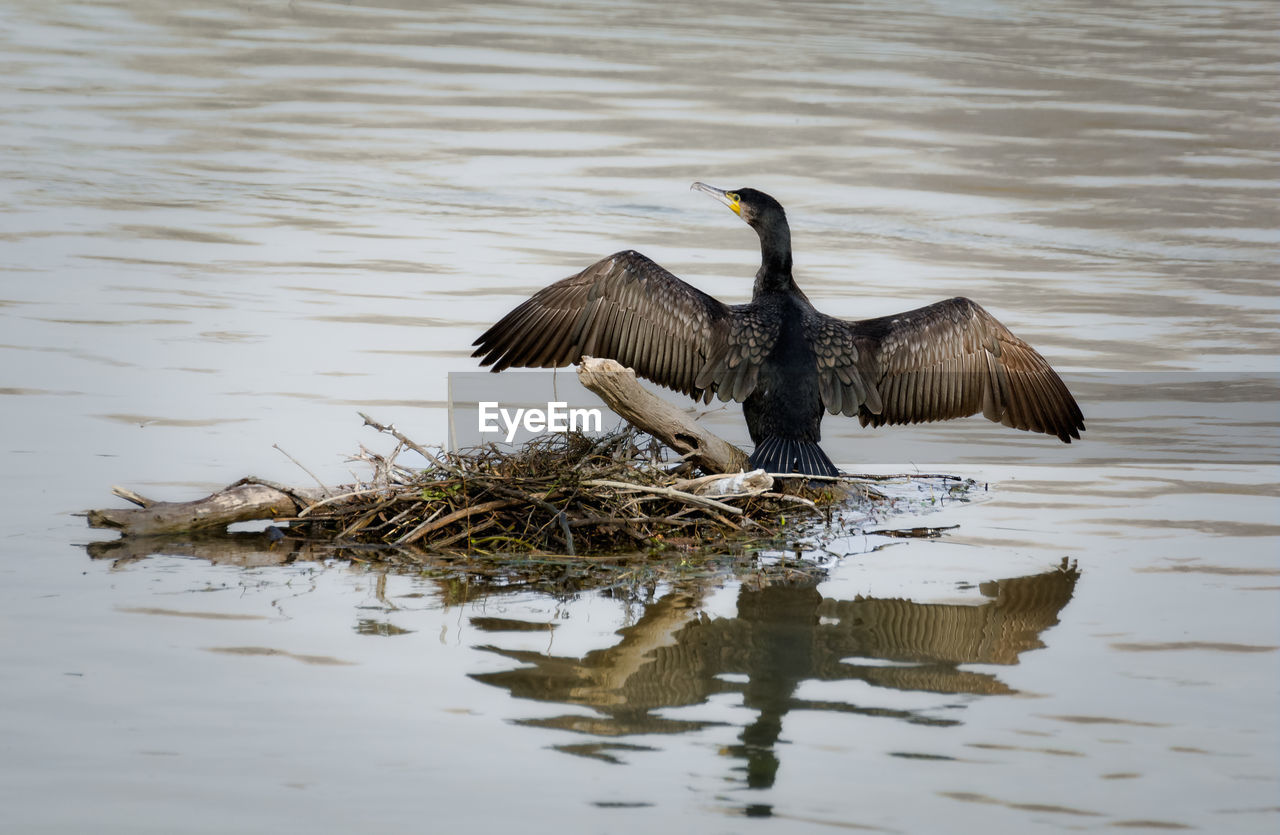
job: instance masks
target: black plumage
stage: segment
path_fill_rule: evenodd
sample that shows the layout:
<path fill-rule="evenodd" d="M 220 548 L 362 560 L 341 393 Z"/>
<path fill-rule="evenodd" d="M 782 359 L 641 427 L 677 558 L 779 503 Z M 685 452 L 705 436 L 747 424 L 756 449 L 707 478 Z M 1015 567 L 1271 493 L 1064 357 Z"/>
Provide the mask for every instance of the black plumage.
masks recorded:
<path fill-rule="evenodd" d="M 563 367 L 585 355 L 613 358 L 656 383 L 709 402 L 713 396 L 741 402 L 755 448 L 750 463 L 771 472 L 837 475 L 837 470 L 818 445 L 823 411 L 857 417 L 863 425 L 901 424 L 950 419 L 979 413 L 1009 427 L 1052 435 L 1068 443 L 1084 428 L 1082 413 L 1061 379 L 1040 354 L 971 300 L 957 297 L 896 315 L 858 321 L 844 321 L 818 312 L 793 280 L 789 226 L 782 206 L 769 195 L 747 188 L 729 192 L 695 182 L 694 187 L 722 201 L 758 232 L 763 256 L 749 304 L 727 305 L 691 286 L 638 252 L 621 251 L 541 290 L 477 338 L 475 355 L 496 372 L 512 367 Z"/>

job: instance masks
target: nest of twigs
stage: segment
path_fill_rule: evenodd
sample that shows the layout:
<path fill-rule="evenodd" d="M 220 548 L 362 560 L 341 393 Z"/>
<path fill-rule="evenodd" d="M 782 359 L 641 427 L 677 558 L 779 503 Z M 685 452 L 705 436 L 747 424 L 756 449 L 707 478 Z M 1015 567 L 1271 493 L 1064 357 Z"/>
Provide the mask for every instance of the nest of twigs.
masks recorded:
<path fill-rule="evenodd" d="M 309 507 L 290 522 L 320 540 L 411 547 L 431 552 L 465 554 L 614 554 L 701 548 L 710 544 L 723 550 L 736 541 L 776 543 L 787 539 L 804 517 L 819 519 L 844 492 L 833 486 L 821 490 L 789 483 L 785 494 L 775 486 L 738 495 L 702 496 L 693 491 L 702 485 L 675 476 L 679 462 L 666 461 L 662 445 L 630 428 L 599 438 L 573 433 L 545 436 L 512 453 L 490 445 L 458 453 L 426 451 L 388 427 L 377 426 L 401 440 L 394 453 L 386 456 L 364 450 L 359 457 L 372 465 L 374 474 L 368 482 L 354 486 L 341 500 Z M 427 456 L 430 465 L 420 470 L 399 465 L 395 458 L 407 446 Z"/>

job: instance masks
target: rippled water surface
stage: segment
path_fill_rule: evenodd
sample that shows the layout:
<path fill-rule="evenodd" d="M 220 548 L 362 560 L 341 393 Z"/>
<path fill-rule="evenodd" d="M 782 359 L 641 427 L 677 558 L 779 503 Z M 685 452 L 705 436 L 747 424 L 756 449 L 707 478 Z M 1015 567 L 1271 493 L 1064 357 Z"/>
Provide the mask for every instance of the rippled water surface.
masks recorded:
<path fill-rule="evenodd" d="M 496 831 L 944 831 L 1137 828 L 1273 833 L 1280 817 L 1280 615 L 1277 286 L 1279 25 L 1272 2 L 705 4 L 681 12 L 667 4 L 4 2 L 0 43 L 0 399 L 4 529 L 0 537 L 0 829 L 17 832 Z M 745 300 L 759 253 L 753 233 L 689 183 L 766 189 L 789 208 L 800 284 L 822 310 L 851 318 L 886 314 L 961 293 L 980 302 L 1060 367 L 1087 414 L 1085 441 L 1065 447 L 973 421 L 873 432 L 828 418 L 824 447 L 842 467 L 947 468 L 987 486 L 965 503 L 920 490 L 908 504 L 928 516 L 869 520 L 837 543 L 845 557 L 808 555 L 822 582 L 767 586 L 748 575 L 658 582 L 640 571 L 621 586 L 588 592 L 401 574 L 262 551 L 114 549 L 72 512 L 111 504 L 113 483 L 171 500 L 193 498 L 249 473 L 290 483 L 310 480 L 274 443 L 327 483 L 350 481 L 364 410 L 431 444 L 445 442 L 448 373 L 476 370 L 467 347 L 480 330 L 533 290 L 620 248 L 636 248 L 719 298 Z M 865 529 L 959 525 L 939 540 L 893 540 Z M 744 438 L 736 410 L 707 416 L 719 432 Z"/>

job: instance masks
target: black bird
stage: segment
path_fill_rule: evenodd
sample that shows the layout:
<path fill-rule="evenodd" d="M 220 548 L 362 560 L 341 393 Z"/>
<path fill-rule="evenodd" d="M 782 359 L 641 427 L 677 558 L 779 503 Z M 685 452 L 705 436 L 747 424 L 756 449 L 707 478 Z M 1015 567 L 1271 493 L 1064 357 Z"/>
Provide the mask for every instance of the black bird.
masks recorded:
<path fill-rule="evenodd" d="M 747 187 L 729 192 L 696 182 L 691 187 L 709 194 L 730 208 L 759 234 L 762 256 L 750 303 L 729 306 L 698 290 L 636 251 L 621 251 L 539 291 L 477 338 L 475 356 L 496 373 L 510 367 L 564 367 L 586 355 L 612 358 L 659 384 L 710 403 L 712 396 L 740 401 L 755 449 L 749 463 L 770 472 L 836 476 L 838 471 L 818 445 L 823 411 L 857 417 L 864 427 L 943 420 L 977 414 L 1014 428 L 1053 435 L 1068 443 L 1085 428 L 1081 411 L 1066 386 L 1044 358 L 973 301 L 960 296 L 897 315 L 849 322 L 819 313 L 793 281 L 789 226 L 782 206 L 769 195 Z"/>

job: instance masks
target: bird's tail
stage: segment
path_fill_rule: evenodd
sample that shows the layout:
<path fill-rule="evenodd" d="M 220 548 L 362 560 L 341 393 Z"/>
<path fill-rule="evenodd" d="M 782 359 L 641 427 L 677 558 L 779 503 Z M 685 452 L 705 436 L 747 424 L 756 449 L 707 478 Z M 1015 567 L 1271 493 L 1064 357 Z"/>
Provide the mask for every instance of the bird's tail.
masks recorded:
<path fill-rule="evenodd" d="M 839 476 L 839 471 L 816 442 L 770 436 L 757 445 L 749 460 L 749 465 L 753 468 L 763 469 L 771 473 L 797 473 L 805 475 L 816 475 L 834 477 Z"/>

